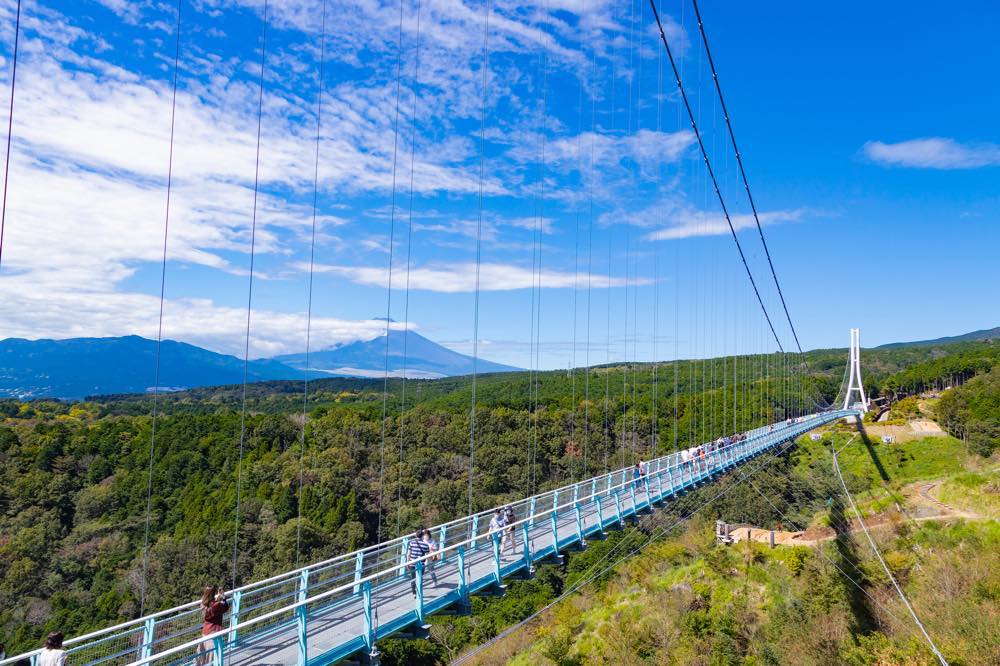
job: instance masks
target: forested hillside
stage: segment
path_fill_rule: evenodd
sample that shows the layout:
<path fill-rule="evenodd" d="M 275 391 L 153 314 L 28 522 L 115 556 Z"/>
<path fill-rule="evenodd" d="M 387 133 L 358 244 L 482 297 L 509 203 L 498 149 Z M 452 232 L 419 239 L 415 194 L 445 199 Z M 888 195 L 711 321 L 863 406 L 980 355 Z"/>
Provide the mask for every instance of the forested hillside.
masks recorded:
<path fill-rule="evenodd" d="M 905 447 L 871 443 L 871 448 L 841 425 L 833 438 L 804 439 L 790 456 L 768 457 L 753 475 L 753 483 L 739 483 L 738 473 L 724 479 L 710 490 L 725 492 L 685 522 L 678 519 L 712 498 L 704 494 L 683 499 L 688 504 L 665 518 L 652 517 L 636 530 L 592 546 L 596 552 L 571 555 L 566 575 L 541 579 L 527 590 L 536 606 L 519 617 L 510 617 L 509 609 L 487 605 L 485 615 L 507 610 L 509 623 L 529 617 L 582 577 L 602 570 L 594 567 L 611 550 L 610 562 L 633 549 L 624 546 L 653 542 L 616 569 L 463 664 L 585 666 L 603 664 L 933 665 L 939 663 L 917 630 L 862 533 L 832 468 L 831 443 L 839 450 L 838 458 L 847 483 L 890 568 L 949 664 L 990 665 L 1000 662 L 1000 645 L 995 638 L 1000 625 L 1000 474 L 984 470 L 967 473 L 985 461 L 967 453 L 961 441 L 940 437 L 911 441 Z M 400 652 L 399 664 L 443 664 L 462 648 L 453 645 L 463 635 L 482 643 L 485 622 L 476 617 L 437 620 L 432 635 L 441 637 L 435 649 L 414 657 L 408 645 L 393 646 Z M 714 519 L 772 528 L 804 529 L 801 546 L 743 542 L 727 546 L 714 543 Z M 941 496 L 962 509 L 934 506 L 920 491 L 928 479 L 946 479 Z"/>
<path fill-rule="evenodd" d="M 391 381 L 384 397 L 380 381 L 336 379 L 311 382 L 305 420 L 301 382 L 267 382 L 251 385 L 241 468 L 239 387 L 206 389 L 160 396 L 152 468 L 147 611 L 191 600 L 205 582 L 229 581 L 238 476 L 242 478 L 237 582 L 265 577 L 295 565 L 353 549 L 376 540 L 380 475 L 386 480 L 382 493 L 387 538 L 416 527 L 453 518 L 467 503 L 471 379 L 452 379 Z M 151 436 L 150 396 L 118 396 L 82 402 L 0 401 L 0 637 L 10 651 L 34 647 L 45 632 L 58 629 L 70 635 L 133 617 L 138 614 Z M 475 499 L 478 509 L 659 453 L 785 417 L 792 411 L 814 411 L 837 393 L 846 355 L 841 349 L 791 356 L 775 355 L 605 367 L 573 372 L 522 373 L 482 376 L 477 385 Z M 969 343 L 948 348 L 895 349 L 872 352 L 871 384 L 914 363 L 970 349 Z"/>

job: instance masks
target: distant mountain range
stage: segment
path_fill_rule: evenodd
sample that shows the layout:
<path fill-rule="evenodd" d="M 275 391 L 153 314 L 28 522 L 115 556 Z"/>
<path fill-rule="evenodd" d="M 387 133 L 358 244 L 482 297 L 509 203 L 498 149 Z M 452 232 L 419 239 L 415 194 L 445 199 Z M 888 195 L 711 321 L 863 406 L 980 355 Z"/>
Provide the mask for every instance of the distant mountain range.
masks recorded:
<path fill-rule="evenodd" d="M 137 336 L 121 337 L 26 340 L 17 338 L 0 340 L 0 397 L 33 398 L 81 398 L 94 395 L 149 392 L 153 387 L 157 342 Z M 162 391 L 241 383 L 245 365 L 240 357 L 213 352 L 181 341 L 164 340 L 161 346 L 159 387 Z M 406 342 L 406 376 L 432 378 L 472 373 L 474 359 L 448 349 L 412 332 L 391 331 L 389 338 L 389 373 L 396 376 L 403 375 L 403 342 Z M 310 355 L 309 377 L 345 376 L 378 377 L 385 371 L 386 337 L 381 336 L 371 340 L 318 350 Z M 307 372 L 303 353 L 250 361 L 246 370 L 248 381 L 303 379 Z M 519 369 L 479 359 L 477 369 L 482 373 L 512 371 Z"/>
<path fill-rule="evenodd" d="M 153 386 L 157 342 L 138 336 L 107 338 L 86 338 L 29 340 L 13 338 L 0 340 L 0 397 L 49 397 L 78 398 L 96 394 L 144 392 Z M 236 357 L 217 353 L 186 343 L 164 340 L 161 348 L 160 387 L 170 390 L 200 386 L 238 383 L 243 381 L 243 360 Z M 250 381 L 303 377 L 302 372 L 271 360 L 257 360 L 248 364 L 247 375 Z"/>
<path fill-rule="evenodd" d="M 154 382 L 156 342 L 139 336 L 119 337 L 27 340 L 15 338 L 0 340 L 0 397 L 33 398 L 81 398 L 92 395 L 122 394 L 149 392 Z M 386 339 L 384 335 L 376 338 L 312 351 L 307 368 L 304 354 L 292 354 L 250 361 L 246 377 L 252 382 L 274 380 L 302 380 L 307 374 L 311 377 L 381 377 L 386 369 Z M 167 340 L 162 342 L 159 384 L 162 391 L 242 383 L 244 369 L 243 360 L 235 356 L 217 353 L 186 343 Z M 417 378 L 435 378 L 472 374 L 473 359 L 436 343 L 414 332 L 391 330 L 388 337 L 388 368 L 390 375 Z M 967 341 L 1000 339 L 1000 327 L 929 340 L 885 344 L 877 349 L 939 345 Z M 520 369 L 480 359 L 476 366 L 479 373 L 513 372 Z"/>
<path fill-rule="evenodd" d="M 398 376 L 405 375 L 411 378 L 434 378 L 470 374 L 474 371 L 472 357 L 455 352 L 412 331 L 389 330 L 388 339 L 388 358 L 390 375 Z M 309 356 L 309 369 L 329 375 L 344 376 L 381 376 L 385 373 L 386 353 L 386 335 L 367 341 L 360 341 L 311 352 Z M 495 363 L 479 358 L 475 369 L 480 373 L 508 372 L 521 370 L 515 367 Z M 299 370 L 307 370 L 305 354 L 280 355 L 272 359 Z"/>
<path fill-rule="evenodd" d="M 922 346 L 930 346 L 969 341 L 975 341 L 1000 339 L 1000 327 L 993 327 L 995 328 L 981 330 L 955 336 L 943 337 L 935 339 L 909 342 L 901 342 L 885 344 L 875 348 L 877 349 L 889 349 L 905 347 Z"/>

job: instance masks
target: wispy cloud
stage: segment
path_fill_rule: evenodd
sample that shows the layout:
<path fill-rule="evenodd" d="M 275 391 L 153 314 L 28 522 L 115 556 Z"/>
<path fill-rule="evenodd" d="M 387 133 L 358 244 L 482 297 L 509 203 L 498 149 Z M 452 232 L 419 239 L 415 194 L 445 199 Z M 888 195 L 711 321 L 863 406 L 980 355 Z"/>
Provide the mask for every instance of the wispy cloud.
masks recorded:
<path fill-rule="evenodd" d="M 961 143 L 949 138 L 931 137 L 910 140 L 894 143 L 887 143 L 879 141 L 868 141 L 862 148 L 862 153 L 869 159 L 884 166 L 895 166 L 934 169 L 968 169 L 1000 165 L 1000 145 L 989 143 Z"/>
<path fill-rule="evenodd" d="M 730 227 L 721 213 L 710 213 L 705 211 L 691 210 L 670 216 L 670 222 L 664 227 L 647 234 L 647 240 L 673 240 L 703 236 L 711 236 L 730 233 Z M 809 211 L 803 208 L 782 210 L 760 212 L 758 217 L 762 225 L 771 225 L 780 223 L 800 221 Z M 754 227 L 756 223 L 752 214 L 731 215 L 732 226 L 736 232 Z"/>
<path fill-rule="evenodd" d="M 8 275 L 0 283 L 0 317 L 3 321 L 3 336 L 30 338 L 103 337 L 133 333 L 155 339 L 159 298 L 151 295 L 106 289 L 103 285 L 90 283 L 86 272 L 75 275 L 79 280 L 77 288 L 67 288 L 62 280 L 56 289 L 49 283 L 39 283 L 28 274 Z M 242 356 L 246 321 L 246 308 L 218 304 L 207 298 L 169 298 L 164 305 L 164 328 L 169 338 L 181 340 L 224 353 Z M 267 357 L 279 354 L 300 352 L 305 348 L 306 312 L 256 308 L 252 311 L 250 357 Z M 376 337 L 384 332 L 386 323 L 376 319 L 353 320 L 314 314 L 311 319 L 311 337 L 314 348 Z M 392 322 L 391 328 L 403 329 L 404 322 Z M 86 314 L 81 313 L 80 303 L 87 303 Z M 62 272 L 61 278 L 73 278 L 73 274 Z M 412 321 L 408 326 L 412 329 L 418 327 Z"/>
<path fill-rule="evenodd" d="M 480 288 L 485 291 L 524 290 L 536 285 L 557 289 L 622 287 L 623 280 L 569 270 L 569 203 L 562 193 L 589 191 L 597 201 L 616 202 L 637 168 L 643 178 L 684 157 L 691 135 L 641 129 L 627 137 L 582 131 L 572 104 L 553 104 L 538 118 L 540 48 L 545 48 L 552 99 L 580 100 L 578 84 L 602 103 L 611 71 L 625 72 L 627 26 L 610 0 L 555 0 L 548 11 L 520 2 L 495 4 L 490 23 L 489 117 L 484 175 L 481 184 L 478 134 L 482 109 L 482 5 L 443 0 L 422 5 L 420 41 L 416 40 L 416 2 L 405 0 L 399 117 L 395 114 L 399 5 L 385 0 L 337 5 L 337 34 L 326 39 L 315 254 L 328 264 L 317 269 L 361 285 L 385 287 L 384 255 L 389 248 L 387 219 L 394 189 L 397 225 L 413 191 L 415 249 L 410 288 L 441 293 L 471 292 L 476 286 L 471 239 L 481 238 L 490 253 L 481 268 Z M 0 336 L 43 337 L 156 334 L 171 120 L 174 4 L 96 0 L 103 8 L 75 3 L 39 2 L 24 16 L 0 296 Z M 254 356 L 298 350 L 305 327 L 303 261 L 309 257 L 312 225 L 320 0 L 289 0 L 271 4 L 259 167 L 257 175 L 258 29 L 263 0 L 214 0 L 185 4 L 176 106 L 164 335 L 229 353 L 242 351 L 252 212 L 256 210 L 255 276 L 268 278 L 255 293 L 250 346 Z M 316 345 L 374 337 L 382 323 L 338 318 L 336 312 L 316 311 L 312 319 Z M 537 229 L 545 236 L 547 269 L 539 275 L 519 265 L 534 247 L 526 241 Z M 547 154 L 543 188 L 534 183 L 540 128 L 544 128 Z M 10 76 L 9 43 L 0 42 L 0 85 Z M 544 192 L 544 217 L 532 216 L 534 189 Z M 0 2 L 0 24 L 13 24 L 13 3 Z M 591 50 L 597 51 L 598 76 L 589 80 Z M 484 199 L 482 229 L 476 216 L 480 191 Z M 671 21 L 667 27 L 679 41 L 684 31 Z"/>
<path fill-rule="evenodd" d="M 582 272 L 568 272 L 543 269 L 540 274 L 528 268 L 510 264 L 496 263 L 482 263 L 479 272 L 479 290 L 484 291 L 505 291 L 531 288 L 540 284 L 542 288 L 584 288 L 588 283 L 594 288 L 621 287 L 625 285 L 624 279 Z M 447 265 L 411 268 L 409 278 L 409 289 L 445 293 L 473 292 L 476 287 L 476 264 L 470 262 Z M 388 287 L 388 271 L 383 267 L 321 265 L 315 268 L 316 272 L 336 274 L 358 284 L 383 288 Z M 403 288 L 405 283 L 397 274 L 393 281 L 393 288 Z M 649 284 L 647 279 L 630 279 L 629 284 Z"/>

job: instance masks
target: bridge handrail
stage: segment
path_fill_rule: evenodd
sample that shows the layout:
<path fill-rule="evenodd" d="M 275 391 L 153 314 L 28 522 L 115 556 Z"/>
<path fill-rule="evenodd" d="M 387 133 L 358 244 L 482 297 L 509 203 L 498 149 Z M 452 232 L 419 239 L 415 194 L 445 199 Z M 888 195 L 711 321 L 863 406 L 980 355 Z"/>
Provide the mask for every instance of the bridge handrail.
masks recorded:
<path fill-rule="evenodd" d="M 293 612 L 302 607 L 330 598 L 355 586 L 369 583 L 379 578 L 385 571 L 380 571 L 362 579 L 301 600 L 252 619 L 185 643 L 131 662 L 128 666 L 142 666 L 179 653 L 199 648 L 208 642 L 227 635 L 234 629 L 243 629 Z M 635 483 L 633 478 L 601 492 L 541 511 L 534 516 L 515 521 L 511 526 L 519 525 L 530 522 L 534 518 L 547 515 L 571 507 L 580 502 L 590 501 L 602 494 Z M 455 550 L 484 537 L 480 535 L 406 562 L 408 564 L 423 563 L 448 550 Z M 821 416 L 846 415 L 854 414 L 855 410 L 837 410 L 826 413 L 812 414 L 791 424 L 781 424 L 788 429 Z M 743 444 L 734 442 L 713 452 L 713 454 Z M 673 466 L 674 470 L 692 461 L 683 461 Z M 763 431 L 759 434 L 773 434 L 774 431 Z M 389 570 L 397 569 L 399 565 L 395 564 Z M 753 437 L 748 436 L 746 442 L 752 441 Z M 662 456 L 653 460 L 659 460 L 669 456 Z"/>
<path fill-rule="evenodd" d="M 546 508 L 540 507 L 530 516 L 516 521 L 504 527 L 518 526 L 561 511 L 578 503 L 588 503 L 599 497 L 632 484 L 635 480 L 624 475 L 631 467 L 624 467 L 514 502 L 519 504 L 547 496 L 558 497 L 556 493 L 619 474 L 623 474 L 621 483 L 564 503 Z M 352 578 L 350 582 L 256 617 L 240 621 L 223 629 L 218 635 L 228 634 L 289 612 L 303 605 L 322 600 L 373 581 L 400 567 L 400 563 L 394 559 L 385 567 L 359 579 Z M 302 567 L 236 588 L 230 594 L 257 589 L 279 581 L 290 580 L 306 571 L 312 571 L 340 561 L 349 561 L 361 553 L 384 551 L 401 544 L 403 540 L 413 536 L 413 533 Z M 149 620 L 156 620 L 172 614 L 181 614 L 197 607 L 198 600 L 184 604 L 69 639 L 63 645 L 70 646 L 117 631 L 143 625 Z M 491 536 L 484 532 L 450 545 L 442 544 L 436 552 L 412 561 L 421 562 L 479 541 L 486 541 Z M 151 655 L 133 663 L 143 664 L 208 641 L 212 636 L 201 636 L 195 640 Z M 746 440 L 717 448 L 711 455 L 751 442 L 762 435 L 773 434 L 764 427 L 748 430 Z M 788 429 L 824 415 L 829 416 L 835 413 L 852 414 L 853 410 L 836 410 L 836 412 L 816 413 L 801 417 L 791 424 L 779 423 L 780 429 Z M 431 531 L 469 520 L 474 516 L 486 514 L 496 509 L 490 509 L 434 526 Z M 655 473 L 677 469 L 695 461 L 690 459 L 686 461 L 679 460 L 665 468 L 658 466 Z M 649 463 L 657 463 L 681 456 L 682 451 L 674 451 L 650 460 Z M 36 650 L 0 661 L 4 664 L 39 654 L 41 649 Z M 647 472 L 642 478 L 648 478 L 650 472 L 647 466 Z"/>
<path fill-rule="evenodd" d="M 259 589 L 273 583 L 294 579 L 304 571 L 310 571 L 343 561 L 347 562 L 357 557 L 359 553 L 364 554 L 375 551 L 385 550 L 396 545 L 400 545 L 406 539 L 411 538 L 416 534 L 412 532 L 387 541 L 381 542 L 316 562 L 263 579 L 251 582 L 228 591 L 226 596 L 231 598 L 234 593 Z M 142 625 L 150 619 L 157 619 L 198 607 L 200 600 L 196 599 L 189 602 L 158 611 L 114 625 L 73 637 L 63 642 L 66 647 L 110 633 Z M 583 482 L 576 482 L 523 499 L 515 502 L 526 502 L 533 498 L 539 498 L 569 489 Z M 469 519 L 472 515 L 460 517 L 428 528 L 432 531 L 460 523 Z M 626 467 L 599 475 L 605 477 L 626 471 L 630 467 Z M 29 657 L 41 653 L 40 648 L 33 651 L 21 654 L 19 658 Z M 500 506 L 473 513 L 480 516 L 494 511 Z M 680 452 L 673 452 L 650 461 L 661 460 Z M 0 664 L 4 664 L 13 659 L 4 659 Z"/>

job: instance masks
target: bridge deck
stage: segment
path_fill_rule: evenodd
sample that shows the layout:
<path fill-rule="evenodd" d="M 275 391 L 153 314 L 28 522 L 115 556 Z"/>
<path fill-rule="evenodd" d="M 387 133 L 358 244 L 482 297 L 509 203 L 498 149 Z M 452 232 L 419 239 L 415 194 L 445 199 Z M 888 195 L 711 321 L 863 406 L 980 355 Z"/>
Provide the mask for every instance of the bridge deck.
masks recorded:
<path fill-rule="evenodd" d="M 724 447 L 702 446 L 703 456 L 677 452 L 646 462 L 646 475 L 637 483 L 628 467 L 513 503 L 517 520 L 512 538 L 502 553 L 496 539 L 479 526 L 487 522 L 491 511 L 465 517 L 430 530 L 441 546 L 440 561 L 426 561 L 426 572 L 416 577 L 417 593 L 412 594 L 405 559 L 409 537 L 399 538 L 245 586 L 233 592 L 228 628 L 200 642 L 201 614 L 194 602 L 67 641 L 69 664 L 101 665 L 222 663 L 231 664 L 297 664 L 312 666 L 333 663 L 356 653 L 366 653 L 376 640 L 423 623 L 426 616 L 456 605 L 467 605 L 469 595 L 502 585 L 503 578 L 529 570 L 535 562 L 550 557 L 679 494 L 767 450 L 819 426 L 856 413 L 853 409 L 822 413 L 751 431 L 746 440 Z M 0 665 L 11 663 L 25 655 L 0 661 Z"/>

